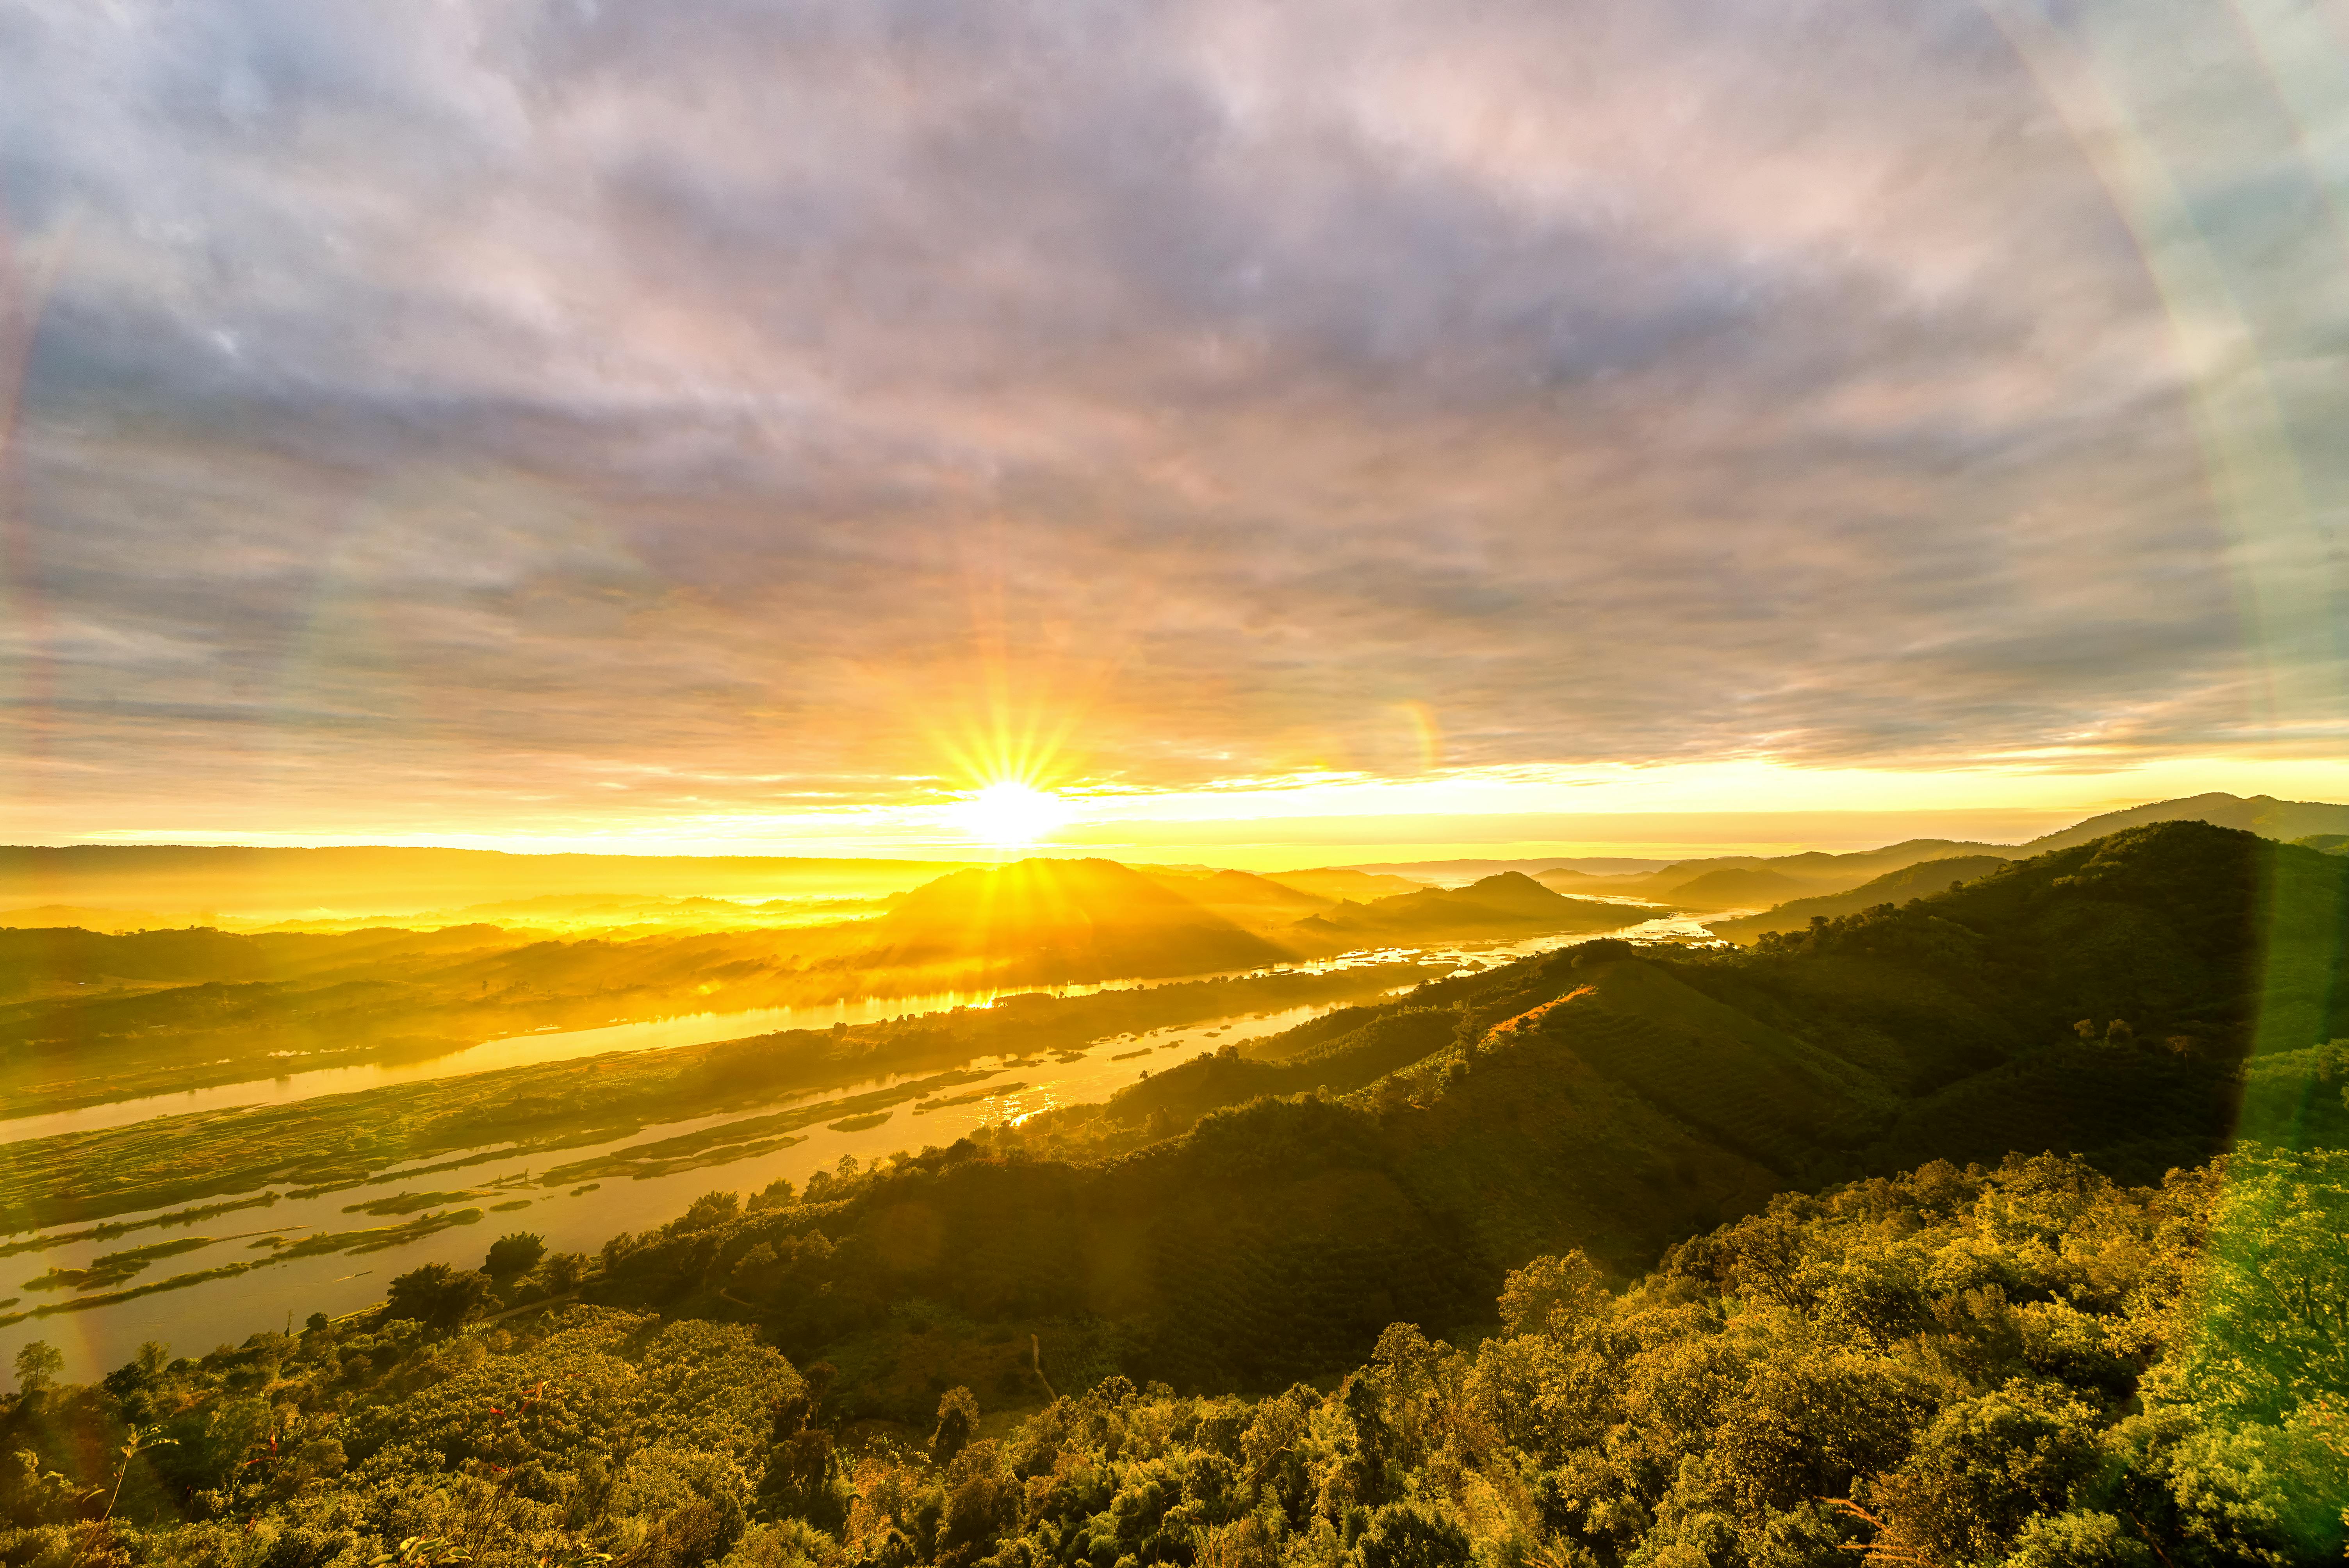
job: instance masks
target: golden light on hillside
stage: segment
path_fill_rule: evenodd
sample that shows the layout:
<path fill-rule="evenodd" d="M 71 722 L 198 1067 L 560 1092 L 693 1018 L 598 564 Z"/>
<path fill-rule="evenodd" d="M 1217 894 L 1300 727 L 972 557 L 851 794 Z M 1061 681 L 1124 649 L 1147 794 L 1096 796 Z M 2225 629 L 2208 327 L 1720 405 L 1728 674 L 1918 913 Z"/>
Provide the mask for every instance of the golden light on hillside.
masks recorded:
<path fill-rule="evenodd" d="M 977 841 L 996 848 L 1020 848 L 1035 843 L 1071 819 L 1072 810 L 1065 799 L 1016 779 L 1006 779 L 981 789 L 950 810 L 952 820 Z"/>

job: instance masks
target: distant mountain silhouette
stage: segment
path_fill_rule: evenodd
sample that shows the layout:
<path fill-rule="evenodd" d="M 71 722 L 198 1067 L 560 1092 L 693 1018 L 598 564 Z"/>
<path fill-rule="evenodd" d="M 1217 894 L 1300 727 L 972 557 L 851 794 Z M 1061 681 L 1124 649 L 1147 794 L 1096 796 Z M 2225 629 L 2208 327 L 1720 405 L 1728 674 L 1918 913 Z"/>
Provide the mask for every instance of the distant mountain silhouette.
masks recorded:
<path fill-rule="evenodd" d="M 1672 902 L 1698 909 L 1764 906 L 1811 892 L 1811 885 L 1774 870 L 1726 867 L 1702 874 L 1671 888 L 1666 896 Z"/>
<path fill-rule="evenodd" d="M 1293 954 L 1162 882 L 1109 860 L 1030 859 L 1004 866 L 954 872 L 915 890 L 872 926 L 863 962 L 900 965 L 974 961 L 1006 967 L 1006 974 L 1071 981 L 1200 973 L 1278 962 Z"/>
<path fill-rule="evenodd" d="M 1882 874 L 1929 860 L 1984 854 L 2011 859 L 2022 852 L 2010 847 L 1940 840 L 1911 840 L 1876 850 L 1837 854 L 1816 851 L 1778 857 L 1725 856 L 1676 861 L 1656 872 L 1627 876 L 1595 875 L 1568 867 L 1557 867 L 1538 873 L 1542 883 L 1562 892 L 1636 897 L 1714 909 L 1771 903 L 1793 897 L 1833 893 L 1858 886 Z M 1775 883 L 1731 880 L 1693 887 L 1699 879 L 1742 872 L 1785 880 Z"/>
<path fill-rule="evenodd" d="M 1947 892 L 1953 883 L 1974 881 L 2013 862 L 2002 856 L 1978 855 L 1929 861 L 1892 872 L 1856 888 L 1839 892 L 1795 899 L 1752 915 L 1708 923 L 1708 930 L 1740 942 L 1750 941 L 1764 932 L 1791 932 L 1804 930 L 1814 917 L 1836 918 L 1889 903 L 1902 903 L 1912 898 Z"/>
<path fill-rule="evenodd" d="M 2246 798 L 2214 791 L 2106 813 L 2023 844 L 2015 857 L 2085 843 L 2126 828 L 2158 822 L 2189 820 L 2255 833 L 2262 837 L 2288 841 L 2313 835 L 2349 833 L 2349 805 L 2281 800 L 2266 795 Z"/>
<path fill-rule="evenodd" d="M 1153 870 L 1143 873 L 1174 892 L 1252 929 L 1281 925 L 1326 908 L 1338 900 L 1244 872 L 1178 872 Z"/>
<path fill-rule="evenodd" d="M 1350 940 L 1529 934 L 1537 931 L 1588 932 L 1618 929 L 1639 923 L 1648 912 L 1619 904 L 1562 896 L 1520 872 L 1506 872 L 1455 890 L 1432 889 L 1377 900 L 1368 904 L 1341 903 L 1291 928 L 1303 939 Z"/>
<path fill-rule="evenodd" d="M 152 911 L 216 911 L 254 916 L 325 909 L 350 913 L 393 914 L 556 894 L 773 897 L 811 890 L 875 894 L 909 887 L 970 861 L 509 852 L 428 847 L 358 846 L 310 848 L 162 845 L 77 845 L 73 846 L 0 846 L 0 906 L 59 903 Z"/>
<path fill-rule="evenodd" d="M 1327 868 L 1272 873 L 1266 880 L 1330 901 L 1345 900 L 1359 903 L 1414 892 L 1425 884 L 1409 878 L 1340 868 Z"/>
<path fill-rule="evenodd" d="M 1836 894 L 1857 889 L 1873 880 L 1925 862 L 1961 858 L 2013 861 L 2097 840 L 2125 828 L 2172 821 L 2199 821 L 2291 842 L 2313 835 L 2349 834 L 2349 805 L 2282 801 L 2270 797 L 2243 798 L 2215 792 L 2107 812 L 2018 846 L 1933 839 L 1910 840 L 1870 851 L 1835 854 L 1816 851 L 1778 857 L 1725 856 L 1676 861 L 1656 872 L 1627 876 L 1598 876 L 1561 865 L 1538 872 L 1539 881 L 1557 891 L 1673 900 L 1715 908 Z M 1733 882 L 1693 886 L 1699 876 L 1740 870 L 1775 874 L 1795 884 L 1767 893 L 1755 884 L 1755 896 L 1733 896 Z"/>

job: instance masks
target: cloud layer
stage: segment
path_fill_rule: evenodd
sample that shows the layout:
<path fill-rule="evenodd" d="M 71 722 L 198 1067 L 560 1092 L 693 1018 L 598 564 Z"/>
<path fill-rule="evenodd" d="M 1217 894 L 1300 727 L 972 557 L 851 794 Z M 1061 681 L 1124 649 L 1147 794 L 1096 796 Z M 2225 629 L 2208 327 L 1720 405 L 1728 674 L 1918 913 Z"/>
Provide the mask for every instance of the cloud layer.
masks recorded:
<path fill-rule="evenodd" d="M 31 339 L 9 459 L 8 754 L 52 832 L 141 825 L 200 800 L 260 799 L 357 830 L 387 801 L 502 813 L 854 804 L 1009 753 L 1051 751 L 1061 773 L 1151 787 L 1289 773 L 1765 757 L 1812 766 L 2340 749 L 2339 561 L 2344 367 L 2343 73 L 2273 72 L 2274 34 L 2188 5 L 2065 9 L 1655 0 L 1092 4 L 114 3 L 0 5 L 0 185 Z"/>

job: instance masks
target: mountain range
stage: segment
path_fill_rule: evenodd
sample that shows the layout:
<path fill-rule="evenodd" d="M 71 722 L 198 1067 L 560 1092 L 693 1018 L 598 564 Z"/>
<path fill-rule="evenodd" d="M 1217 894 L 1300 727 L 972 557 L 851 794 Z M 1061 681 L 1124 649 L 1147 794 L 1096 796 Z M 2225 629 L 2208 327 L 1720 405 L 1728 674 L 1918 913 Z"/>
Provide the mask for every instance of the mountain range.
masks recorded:
<path fill-rule="evenodd" d="M 1863 888 L 1880 897 L 1910 896 L 1913 885 L 1898 878 L 1913 867 L 1933 861 L 1963 861 L 1968 868 L 1950 872 L 1951 877 L 1978 876 L 1991 865 L 2087 842 L 2122 829 L 2165 821 L 2195 820 L 2288 841 L 2316 836 L 2349 835 L 2349 806 L 2210 793 L 2106 812 L 2016 846 L 1934 839 L 1911 840 L 1871 851 L 1840 854 L 1810 851 L 1776 857 L 1726 856 L 1677 861 L 1637 872 L 1603 874 L 1556 864 L 1537 873 L 1543 884 L 1568 894 L 1645 898 L 1695 912 L 1764 910 L 1714 924 L 1715 931 L 1744 940 L 1763 930 L 1792 930 L 1817 913 L 1841 913 L 1866 904 L 1811 903 Z"/>

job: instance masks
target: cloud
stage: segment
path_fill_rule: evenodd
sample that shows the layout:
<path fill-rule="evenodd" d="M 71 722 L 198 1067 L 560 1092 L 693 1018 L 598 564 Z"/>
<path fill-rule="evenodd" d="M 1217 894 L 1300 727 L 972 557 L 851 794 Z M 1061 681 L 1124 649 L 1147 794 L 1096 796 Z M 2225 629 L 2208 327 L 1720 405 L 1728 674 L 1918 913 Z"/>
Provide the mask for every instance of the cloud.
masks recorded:
<path fill-rule="evenodd" d="M 1065 771 L 1170 785 L 1321 766 L 1407 775 L 1428 759 L 1400 707 L 1423 705 L 1456 767 L 1728 758 L 1922 767 L 2077 744 L 2114 758 L 2297 745 L 2337 748 L 2337 456 L 2345 305 L 2323 168 L 2296 152 L 2342 106 L 2266 86 L 2254 46 L 2191 9 L 2086 7 L 2059 27 L 2010 6 L 1669 4 L 0 4 L 0 182 L 24 274 L 54 255 L 15 443 L 10 723 L 52 806 L 151 820 L 160 802 L 244 791 L 357 824 L 390 797 L 521 813 L 568 808 L 615 781 L 677 806 L 885 796 L 1030 727 L 1061 737 Z M 2212 453 L 2292 484 L 2245 496 L 2210 480 Z M 2178 79 L 2153 45 L 2185 32 L 2214 64 Z"/>

